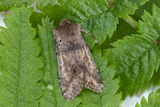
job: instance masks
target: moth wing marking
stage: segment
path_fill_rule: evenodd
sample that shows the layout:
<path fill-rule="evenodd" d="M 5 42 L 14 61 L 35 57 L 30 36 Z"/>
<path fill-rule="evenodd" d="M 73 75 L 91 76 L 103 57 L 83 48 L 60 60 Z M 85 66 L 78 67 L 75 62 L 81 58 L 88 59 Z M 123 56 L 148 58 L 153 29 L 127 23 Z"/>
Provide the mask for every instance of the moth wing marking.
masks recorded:
<path fill-rule="evenodd" d="M 84 72 L 84 86 L 87 88 L 92 90 L 96 92 L 100 92 L 101 93 L 103 89 L 103 84 L 99 74 L 99 72 L 93 59 L 88 47 L 85 47 L 85 51 L 84 49 L 85 55 L 83 57 L 82 61 L 84 64 L 87 70 L 88 71 Z"/>
<path fill-rule="evenodd" d="M 57 57 L 58 61 L 61 57 L 62 62 L 63 60 L 63 65 L 58 64 L 59 70 L 59 78 L 62 94 L 65 99 L 70 100 L 74 99 L 74 97 L 75 97 L 79 94 L 83 87 L 83 82 L 84 72 L 83 74 L 81 66 L 77 63 L 73 61 L 75 61 L 74 58 L 70 58 L 74 56 L 70 54 L 68 55 L 67 53 L 67 57 L 63 57 L 66 55 L 62 54 L 64 55 L 60 57 Z M 71 60 L 72 59 L 74 60 Z"/>

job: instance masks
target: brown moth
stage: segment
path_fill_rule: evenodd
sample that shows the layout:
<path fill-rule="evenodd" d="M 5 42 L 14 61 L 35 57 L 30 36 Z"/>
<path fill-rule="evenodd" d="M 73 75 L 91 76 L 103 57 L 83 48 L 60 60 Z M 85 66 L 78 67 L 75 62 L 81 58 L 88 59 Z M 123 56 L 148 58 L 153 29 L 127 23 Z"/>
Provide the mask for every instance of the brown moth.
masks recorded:
<path fill-rule="evenodd" d="M 62 93 L 64 98 L 68 100 L 71 100 L 79 94 L 83 87 L 83 83 L 85 87 L 92 90 L 96 92 L 100 92 L 101 93 L 103 88 L 103 84 L 100 77 L 98 70 L 88 47 L 81 34 L 81 29 L 79 24 L 77 23 L 71 23 L 66 19 L 62 19 L 60 25 L 60 26 L 53 30 L 55 36 L 56 42 L 56 51 L 58 64 L 59 76 L 59 80 L 61 88 Z"/>

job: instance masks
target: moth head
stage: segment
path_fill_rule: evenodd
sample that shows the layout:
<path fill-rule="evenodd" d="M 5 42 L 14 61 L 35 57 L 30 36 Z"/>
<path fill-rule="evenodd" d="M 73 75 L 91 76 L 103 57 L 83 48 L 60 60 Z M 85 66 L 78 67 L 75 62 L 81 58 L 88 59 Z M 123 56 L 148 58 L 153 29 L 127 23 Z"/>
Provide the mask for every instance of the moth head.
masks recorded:
<path fill-rule="evenodd" d="M 81 29 L 79 24 L 77 23 L 71 23 L 66 19 L 62 19 L 60 25 L 60 26 L 53 30 L 54 36 L 56 40 L 56 42 L 60 43 L 64 42 L 62 43 L 70 42 L 72 38 L 77 38 L 77 35 L 81 35 Z"/>
<path fill-rule="evenodd" d="M 66 26 L 64 25 L 71 23 L 65 18 L 61 20 L 60 26 Z"/>

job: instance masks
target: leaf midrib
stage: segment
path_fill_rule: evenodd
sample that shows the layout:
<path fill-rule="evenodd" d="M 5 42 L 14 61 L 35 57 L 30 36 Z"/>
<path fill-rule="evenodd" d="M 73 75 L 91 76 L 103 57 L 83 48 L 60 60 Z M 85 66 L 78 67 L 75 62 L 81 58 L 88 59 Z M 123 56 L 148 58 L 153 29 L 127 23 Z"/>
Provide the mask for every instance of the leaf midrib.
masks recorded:
<path fill-rule="evenodd" d="M 18 74 L 17 77 L 18 75 L 17 81 L 18 85 L 17 83 L 17 90 L 16 94 L 17 92 L 16 99 L 16 107 L 18 107 L 19 91 L 20 89 L 20 80 L 21 76 L 20 78 L 21 74 L 20 76 L 21 69 L 22 55 L 22 49 L 23 51 L 22 46 L 23 42 L 22 44 L 23 33 L 25 32 L 22 32 L 23 30 L 22 31 L 23 27 L 23 23 L 24 23 L 22 20 L 21 25 L 21 29 L 19 29 L 20 33 L 20 39 L 19 43 L 20 45 L 19 58 L 19 63 L 18 61 L 19 65 L 18 68 L 19 66 L 18 70 Z M 24 20 L 25 20 L 25 16 L 24 18 L 25 15 L 22 14 L 24 14 L 26 13 L 21 11 L 21 16 L 22 16 L 21 19 Z M 17 55 L 17 57 L 18 57 L 18 56 Z"/>

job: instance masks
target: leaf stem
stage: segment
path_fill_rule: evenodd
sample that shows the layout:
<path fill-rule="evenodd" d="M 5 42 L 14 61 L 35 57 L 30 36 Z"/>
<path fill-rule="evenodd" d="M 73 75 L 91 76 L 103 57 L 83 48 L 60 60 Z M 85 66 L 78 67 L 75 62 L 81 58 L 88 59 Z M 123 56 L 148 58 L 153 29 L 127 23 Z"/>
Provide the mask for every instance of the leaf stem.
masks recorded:
<path fill-rule="evenodd" d="M 130 16 L 128 16 L 128 19 L 123 19 L 128 23 L 134 28 L 137 30 L 139 29 L 138 26 L 138 22 L 135 20 Z"/>

